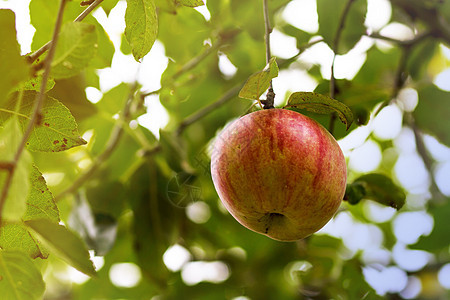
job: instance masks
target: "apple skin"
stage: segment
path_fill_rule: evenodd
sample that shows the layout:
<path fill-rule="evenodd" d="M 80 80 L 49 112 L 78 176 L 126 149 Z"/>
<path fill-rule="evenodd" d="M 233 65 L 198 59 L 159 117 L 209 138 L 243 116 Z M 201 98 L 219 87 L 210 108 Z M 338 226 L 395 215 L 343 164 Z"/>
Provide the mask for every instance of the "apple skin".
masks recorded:
<path fill-rule="evenodd" d="M 280 241 L 294 241 L 307 237 L 320 229 L 333 217 L 340 205 L 345 192 L 347 175 L 345 158 L 335 139 L 325 128 L 315 121 L 299 113 L 284 109 L 267 109 L 248 114 L 235 121 L 225 128 L 215 141 L 211 159 L 211 173 L 215 188 L 223 204 L 237 221 L 249 229 Z"/>

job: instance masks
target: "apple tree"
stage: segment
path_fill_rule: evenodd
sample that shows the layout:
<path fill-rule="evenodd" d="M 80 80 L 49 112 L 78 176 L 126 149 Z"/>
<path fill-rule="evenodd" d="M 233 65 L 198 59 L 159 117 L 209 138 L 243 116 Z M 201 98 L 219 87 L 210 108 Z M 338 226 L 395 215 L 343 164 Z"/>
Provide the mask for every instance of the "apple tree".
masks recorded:
<path fill-rule="evenodd" d="M 450 298 L 450 126 L 450 0 L 107 0 L 1 0 L 0 7 L 0 293 L 2 299 L 442 299 Z M 295 194 L 314 202 L 336 193 L 339 203 L 333 202 L 332 219 L 321 229 L 320 213 L 307 206 L 288 208 L 288 212 L 305 226 L 314 223 L 315 229 L 289 242 L 277 241 L 239 225 L 221 201 L 212 180 L 226 174 L 228 181 L 243 187 L 240 200 L 283 197 L 299 186 Z M 269 133 L 278 122 L 274 119 L 249 126 L 238 126 L 238 133 L 247 138 L 234 143 L 233 135 L 219 135 L 230 124 L 266 110 L 305 115 L 319 123 L 328 138 L 337 140 L 346 161 L 334 173 L 335 147 L 307 148 L 315 142 L 306 130 L 296 137 L 297 125 L 285 121 L 283 130 L 304 143 L 303 151 L 291 152 L 284 165 L 270 165 L 265 162 L 284 154 L 277 147 L 268 147 Z M 229 155 L 230 160 L 211 172 L 211 158 L 217 154 L 219 144 L 233 152 L 251 149 L 252 155 L 241 161 L 242 156 Z M 322 174 L 312 193 L 305 172 Z M 292 236 L 293 227 L 278 225 L 278 236 Z M 321 168 L 312 168 L 306 160 L 322 158 Z M 254 206 L 249 204 L 241 219 L 249 217 Z M 269 215 L 271 222 L 283 216 L 276 212 Z M 346 183 L 339 179 L 336 174 L 346 174 Z M 273 176 L 282 172 L 285 178 Z"/>

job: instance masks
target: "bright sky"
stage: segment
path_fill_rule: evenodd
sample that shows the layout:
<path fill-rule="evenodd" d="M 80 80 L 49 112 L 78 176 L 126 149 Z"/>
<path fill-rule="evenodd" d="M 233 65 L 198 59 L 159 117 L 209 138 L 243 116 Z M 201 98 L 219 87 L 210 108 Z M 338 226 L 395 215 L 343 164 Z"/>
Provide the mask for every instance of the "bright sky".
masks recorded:
<path fill-rule="evenodd" d="M 404 297 L 414 297 L 420 290 L 420 281 L 413 277 L 408 277 L 404 270 L 417 270 L 430 260 L 431 256 L 424 251 L 408 250 L 407 245 L 415 242 L 420 235 L 430 233 L 434 219 L 421 210 L 425 207 L 430 179 L 423 163 L 416 152 L 413 133 L 409 128 L 402 128 L 402 110 L 411 111 L 418 102 L 417 92 L 409 87 L 400 92 L 397 103 L 384 108 L 378 116 L 370 121 L 368 125 L 355 130 L 339 142 L 349 162 L 349 168 L 359 172 L 369 172 L 375 170 L 381 162 L 382 156 L 381 149 L 377 143 L 368 137 L 372 131 L 380 140 L 393 140 L 395 148 L 385 150 L 384 156 L 400 154 L 393 170 L 399 181 L 410 193 L 407 200 L 408 206 L 420 211 L 397 213 L 392 209 L 370 202 L 363 203 L 365 213 L 374 223 L 381 222 L 394 218 L 394 234 L 399 239 L 392 254 L 382 247 L 383 234 L 376 225 L 358 223 L 348 212 L 339 213 L 321 232 L 342 238 L 349 252 L 341 255 L 350 256 L 360 250 L 364 250 L 363 259 L 366 263 L 376 262 L 381 265 L 378 270 L 369 266 L 363 270 L 367 280 L 379 293 L 402 291 Z M 138 64 L 132 56 L 116 51 L 111 68 L 99 70 L 101 92 L 92 87 L 86 89 L 88 99 L 95 103 L 100 100 L 103 93 L 122 82 L 132 82 L 137 79 L 147 92 L 160 88 L 160 78 L 168 63 L 163 44 L 157 40 L 150 53 Z M 227 266 L 221 262 L 190 262 L 189 250 L 175 244 L 165 253 L 164 260 L 169 268 L 182 271 L 183 280 L 188 284 L 195 284 L 201 281 L 221 282 L 230 275 Z M 380 30 L 385 35 L 399 39 L 410 39 L 414 33 L 407 27 L 397 23 L 388 24 L 391 16 L 391 7 L 388 0 L 368 0 L 368 11 L 365 23 L 370 30 Z M 337 56 L 335 64 L 336 77 L 351 80 L 365 62 L 365 51 L 375 43 L 382 49 L 392 47 L 384 42 L 376 42 L 364 37 L 348 54 Z M 316 2 L 312 0 L 296 0 L 291 2 L 282 14 L 283 18 L 294 26 L 311 33 L 318 30 Z M 0 0 L 0 7 L 15 10 L 19 43 L 23 54 L 30 52 L 31 41 L 35 30 L 30 24 L 28 8 L 29 0 Z M 303 70 L 290 68 L 282 71 L 274 81 L 274 87 L 279 96 L 294 91 L 313 91 L 318 83 Z M 448 180 L 450 176 L 450 149 L 438 143 L 434 138 L 427 136 L 425 142 L 437 164 L 435 170 L 437 183 L 443 193 L 450 195 Z M 108 33 L 116 48 L 120 50 L 120 39 L 125 27 L 124 20 L 126 2 L 121 0 L 108 17 L 101 8 L 93 13 Z M 146 98 L 148 112 L 137 121 L 158 136 L 158 130 L 168 123 L 168 115 L 156 96 Z M 300 58 L 302 64 L 320 64 L 323 76 L 329 79 L 333 53 L 325 43 L 319 43 L 306 51 Z M 141 274 L 137 266 L 127 263 L 117 265 L 109 271 L 113 284 L 125 284 L 130 287 L 139 283 Z M 297 53 L 295 40 L 283 34 L 275 29 L 271 36 L 272 54 L 286 59 Z M 188 217 L 195 222 L 207 222 L 209 215 L 208 204 L 187 209 Z M 219 67 L 223 74 L 231 78 L 237 70 L 224 54 L 220 54 Z M 450 68 L 435 77 L 435 84 L 444 90 L 450 91 Z M 443 279 L 450 271 L 450 266 L 445 266 L 440 276 L 441 284 L 450 288 L 450 281 Z M 69 277 L 76 282 L 88 280 L 70 268 Z M 205 6 L 198 9 L 208 21 L 210 15 Z M 443 54 L 450 60 L 450 50 L 442 45 Z M 130 281 L 123 282 L 123 273 L 130 274 Z M 282 104 L 283 98 L 278 96 L 276 105 Z M 384 267 L 393 262 L 398 266 Z M 245 256 L 245 251 L 240 248 L 239 252 Z M 293 264 L 299 268 L 305 265 Z"/>

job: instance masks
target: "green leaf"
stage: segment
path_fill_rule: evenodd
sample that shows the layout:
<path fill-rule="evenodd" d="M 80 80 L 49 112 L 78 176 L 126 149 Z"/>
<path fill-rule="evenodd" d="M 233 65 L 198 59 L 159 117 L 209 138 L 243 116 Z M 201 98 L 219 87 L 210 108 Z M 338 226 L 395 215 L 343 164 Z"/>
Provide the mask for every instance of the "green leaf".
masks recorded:
<path fill-rule="evenodd" d="M 60 222 L 59 212 L 58 208 L 55 202 L 52 194 L 48 188 L 45 180 L 41 173 L 36 166 L 33 165 L 30 176 L 31 189 L 27 200 L 27 209 L 25 214 L 23 217 L 24 221 L 28 220 L 37 219 L 47 219 L 56 223 Z"/>
<path fill-rule="evenodd" d="M 0 228 L 0 247 L 5 250 L 17 250 L 21 251 L 25 253 L 30 257 L 34 259 L 38 257 L 43 259 L 47 259 L 49 254 L 47 249 L 35 238 L 31 235 L 28 228 L 22 223 L 8 223 L 1 227 Z"/>
<path fill-rule="evenodd" d="M 450 92 L 446 92 L 441 90 L 432 84 L 418 91 L 419 95 L 419 101 L 418 105 L 413 113 L 417 126 L 422 130 L 436 137 L 441 142 L 450 147 L 450 122 L 448 122 L 450 114 Z"/>
<path fill-rule="evenodd" d="M 406 196 L 403 190 L 393 182 L 391 178 L 381 174 L 371 173 L 360 176 L 352 183 L 347 185 L 346 194 L 345 192 L 344 200 L 349 201 L 350 204 L 355 204 L 364 199 L 369 199 L 377 202 L 383 205 L 392 207 L 398 210 L 402 208 L 405 203 Z"/>
<path fill-rule="evenodd" d="M 81 122 L 97 113 L 97 110 L 94 104 L 87 99 L 85 90 L 88 85 L 86 77 L 86 72 L 84 71 L 73 77 L 65 79 L 61 79 L 57 80 L 54 87 L 47 95 L 56 99 L 69 109 L 70 112 L 77 121 L 77 122 Z"/>
<path fill-rule="evenodd" d="M 190 7 L 196 7 L 204 5 L 204 4 L 203 0 L 177 0 L 177 2 L 185 6 Z"/>
<path fill-rule="evenodd" d="M 94 250 L 96 255 L 103 256 L 107 254 L 111 249 L 116 239 L 117 229 L 117 223 L 115 219 L 109 215 L 105 214 L 97 214 L 93 211 L 86 198 L 84 193 L 81 192 L 76 195 L 76 205 L 74 205 L 69 218 L 69 226 L 80 235 L 90 249 Z"/>
<path fill-rule="evenodd" d="M 54 152 L 63 151 L 86 143 L 79 135 L 76 122 L 74 118 L 66 107 L 54 98 L 45 95 L 44 105 L 42 109 L 42 118 L 41 125 L 35 126 L 27 143 L 28 149 L 33 151 Z M 23 93 L 22 104 L 18 113 L 19 123 L 24 131 L 32 114 L 33 104 L 37 93 L 34 91 L 26 91 Z M 5 109 L 0 109 L 0 125 L 8 120 L 11 116 L 16 114 L 14 110 L 16 100 L 13 97 Z"/>
<path fill-rule="evenodd" d="M 86 67 L 94 56 L 96 55 L 98 46 L 96 30 L 94 25 L 78 22 L 73 22 L 65 24 L 62 28 L 52 63 L 51 75 L 56 79 L 72 77 L 77 74 Z"/>
<path fill-rule="evenodd" d="M 312 112 L 322 114 L 337 113 L 341 121 L 346 124 L 347 130 L 353 122 L 353 115 L 351 110 L 346 105 L 341 102 L 329 97 L 325 95 L 319 94 L 312 92 L 296 92 L 291 94 L 288 100 L 286 107 L 292 107 L 300 109 L 304 109 Z"/>
<path fill-rule="evenodd" d="M 16 39 L 15 18 L 15 14 L 10 10 L 0 9 L 0 62 L 0 74 L 2 74 L 2 78 L 0 81 L 0 107 L 6 99 L 10 91 L 22 81 L 27 80 L 30 69 L 24 58 L 20 56 L 20 50 L 19 45 Z"/>
<path fill-rule="evenodd" d="M 447 198 L 447 201 L 442 205 L 436 205 L 431 208 L 428 212 L 433 216 L 434 220 L 434 226 L 432 231 L 430 235 L 421 237 L 417 243 L 413 245 L 413 248 L 426 250 L 431 252 L 439 250 L 448 248 L 450 241 L 450 228 L 448 225 L 448 220 L 450 220 L 450 202 Z"/>
<path fill-rule="evenodd" d="M 29 181 L 29 174 L 31 167 L 32 160 L 31 156 L 26 149 L 24 149 L 16 166 L 11 183 L 9 187 L 9 192 L 3 207 L 2 217 L 7 220 L 19 220 L 24 214 L 26 210 L 26 201 L 29 191 L 30 186 Z M 0 159 L 6 161 L 13 161 L 22 139 L 22 133 L 20 129 L 17 117 L 13 117 L 5 123 L 3 129 L 0 129 Z M 6 172 L 0 170 L 0 191 L 3 191 L 7 176 Z"/>
<path fill-rule="evenodd" d="M 36 220 L 28 220 L 24 222 L 39 238 L 50 251 L 63 259 L 72 266 L 78 270 L 90 276 L 95 276 L 96 274 L 93 264 L 89 257 L 89 253 L 81 239 L 71 231 L 66 228 L 47 219 L 40 219 Z"/>
<path fill-rule="evenodd" d="M 367 10 L 367 0 L 356 0 L 351 3 L 351 6 L 346 18 L 339 42 L 338 49 L 334 49 L 337 54 L 344 54 L 354 47 L 366 30 L 364 23 Z M 319 25 L 319 29 L 318 33 L 323 37 L 325 41 L 332 49 L 335 42 L 336 34 L 344 11 L 346 6 L 350 1 L 346 0 L 335 0 L 331 1 L 327 0 L 317 0 L 317 8 Z"/>
<path fill-rule="evenodd" d="M 26 212 L 22 219 L 23 220 L 27 220 L 45 218 L 57 224 L 59 221 L 59 211 L 53 197 L 46 184 L 45 180 L 37 168 L 33 166 L 30 176 L 31 187 L 26 204 Z M 47 250 L 42 246 L 40 242 L 33 238 L 28 229 L 23 223 L 8 223 L 0 228 L 0 246 L 2 249 L 15 250 L 20 250 L 28 254 L 31 258 L 35 258 L 39 257 L 43 259 L 47 258 L 49 254 Z"/>
<path fill-rule="evenodd" d="M 55 23 L 60 3 L 60 0 L 32 0 L 29 5 L 30 11 L 30 19 L 31 23 L 36 30 L 33 37 L 33 41 L 31 46 L 32 50 L 36 50 L 52 39 L 52 36 L 54 31 Z M 75 18 L 80 14 L 83 9 L 80 5 L 79 1 L 67 1 L 65 5 L 63 19 L 63 24 L 68 23 L 72 23 Z"/>
<path fill-rule="evenodd" d="M 173 133 L 162 130 L 160 130 L 160 143 L 162 148 L 162 152 L 168 164 L 174 172 L 179 172 L 184 171 L 190 173 L 192 172 L 192 168 L 188 165 L 186 154 L 185 147 L 183 147 L 181 143 L 181 139 Z"/>
<path fill-rule="evenodd" d="M 138 61 L 146 55 L 151 49 L 156 39 L 158 32 L 158 19 L 154 0 L 127 0 L 127 7 L 125 17 L 126 28 L 125 29 L 125 35 L 129 44 L 130 44 L 134 58 Z"/>
<path fill-rule="evenodd" d="M 112 66 L 111 65 L 114 52 L 114 46 L 108 35 L 103 28 L 93 16 L 89 15 L 83 22 L 86 23 L 92 24 L 95 26 L 97 38 L 97 54 L 95 55 L 90 63 L 90 65 L 96 69 L 100 69 Z M 102 4 L 102 8 L 104 8 L 104 1 Z"/>
<path fill-rule="evenodd" d="M 42 75 L 38 75 L 38 76 L 32 78 L 27 81 L 22 83 L 19 87 L 15 88 L 15 91 L 25 90 L 29 90 L 40 91 L 42 80 Z M 50 77 L 47 81 L 46 88 L 45 92 L 47 92 L 53 88 L 56 82 L 52 79 Z"/>
<path fill-rule="evenodd" d="M 250 76 L 243 87 L 239 93 L 239 97 L 248 99 L 253 100 L 257 100 L 269 87 L 272 79 L 278 76 L 278 68 L 275 57 L 273 57 L 262 71 L 260 71 Z"/>
<path fill-rule="evenodd" d="M 40 272 L 31 259 L 23 253 L 14 251 L 4 250 L 0 250 L 0 292 L 2 299 L 15 300 L 41 299 L 45 290 L 45 285 Z"/>
<path fill-rule="evenodd" d="M 104 94 L 102 98 L 96 105 L 100 111 L 104 112 L 112 116 L 120 112 L 123 108 L 131 92 L 130 87 L 128 84 L 122 82 L 122 83 L 114 87 Z"/>

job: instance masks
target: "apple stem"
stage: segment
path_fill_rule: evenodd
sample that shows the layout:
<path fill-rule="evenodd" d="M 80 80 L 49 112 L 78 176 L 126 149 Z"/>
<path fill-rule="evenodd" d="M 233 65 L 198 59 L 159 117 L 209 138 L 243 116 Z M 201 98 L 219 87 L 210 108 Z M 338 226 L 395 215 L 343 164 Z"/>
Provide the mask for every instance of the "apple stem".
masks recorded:
<path fill-rule="evenodd" d="M 262 108 L 266 109 L 269 109 L 274 108 L 274 104 L 275 94 L 273 90 L 272 86 L 270 86 L 267 93 L 266 98 L 266 100 L 261 100 L 261 103 L 265 106 Z"/>

